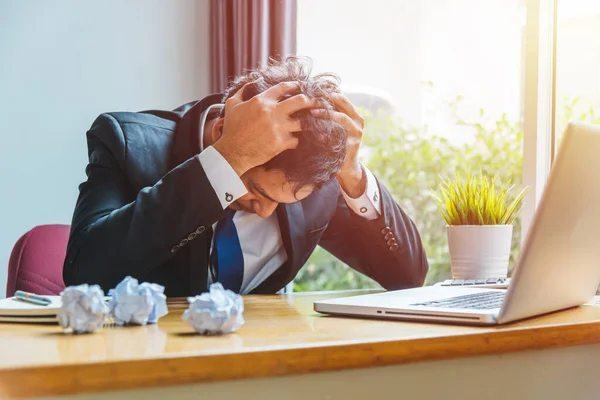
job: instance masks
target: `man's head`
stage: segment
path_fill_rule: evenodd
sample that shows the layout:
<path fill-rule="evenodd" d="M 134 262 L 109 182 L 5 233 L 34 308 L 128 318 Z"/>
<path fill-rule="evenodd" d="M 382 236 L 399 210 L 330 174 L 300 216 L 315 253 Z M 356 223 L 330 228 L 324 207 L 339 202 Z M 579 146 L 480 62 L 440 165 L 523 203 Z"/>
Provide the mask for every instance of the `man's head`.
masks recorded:
<path fill-rule="evenodd" d="M 335 122 L 312 116 L 309 109 L 305 109 L 290 116 L 300 121 L 301 131 L 295 134 L 299 140 L 298 146 L 292 150 L 286 150 L 263 165 L 252 169 L 243 175 L 242 179 L 248 190 L 248 194 L 236 201 L 232 208 L 256 213 L 262 217 L 270 216 L 279 203 L 291 203 L 301 200 L 331 181 L 339 171 L 345 158 L 347 138 L 345 130 Z M 333 110 L 331 103 L 331 94 L 340 92 L 338 78 L 330 74 L 321 74 L 310 77 L 311 65 L 308 60 L 291 57 L 283 61 L 272 62 L 266 67 L 254 70 L 234 80 L 225 93 L 223 102 L 236 93 L 245 85 L 252 82 L 244 91 L 242 96 L 245 101 L 280 83 L 292 81 L 299 83 L 299 93 L 317 101 L 320 108 Z M 213 135 L 219 135 L 218 131 L 222 124 L 222 120 L 216 123 L 213 129 Z"/>

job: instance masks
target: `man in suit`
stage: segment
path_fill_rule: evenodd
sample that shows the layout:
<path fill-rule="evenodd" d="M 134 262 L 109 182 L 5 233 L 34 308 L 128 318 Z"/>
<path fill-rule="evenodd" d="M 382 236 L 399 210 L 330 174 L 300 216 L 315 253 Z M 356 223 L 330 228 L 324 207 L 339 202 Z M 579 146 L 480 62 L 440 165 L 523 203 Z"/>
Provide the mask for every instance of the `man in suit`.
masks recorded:
<path fill-rule="evenodd" d="M 224 95 L 213 95 L 171 111 L 124 112 L 101 114 L 87 133 L 89 162 L 74 213 L 63 274 L 66 285 L 84 283 L 99 284 L 106 292 L 126 276 L 163 285 L 168 296 L 189 296 L 206 291 L 209 284 L 218 281 L 228 288 L 240 293 L 275 293 L 292 280 L 318 244 L 352 267 L 369 276 L 389 290 L 422 285 L 428 267 L 425 252 L 415 225 L 371 172 L 359 163 L 357 156 L 364 122 L 354 106 L 340 92 L 338 79 L 330 75 L 310 76 L 310 68 L 303 59 L 289 58 L 240 77 L 232 83 Z"/>

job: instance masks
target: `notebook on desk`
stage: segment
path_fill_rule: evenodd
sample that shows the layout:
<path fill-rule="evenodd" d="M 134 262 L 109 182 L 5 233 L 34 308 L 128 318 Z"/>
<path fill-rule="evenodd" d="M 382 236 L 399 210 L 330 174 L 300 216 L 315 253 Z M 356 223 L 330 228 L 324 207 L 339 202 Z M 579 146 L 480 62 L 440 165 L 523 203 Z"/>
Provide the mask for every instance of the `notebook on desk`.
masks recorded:
<path fill-rule="evenodd" d="M 0 322 L 42 323 L 57 323 L 56 316 L 62 304 L 60 296 L 43 296 L 49 298 L 52 302 L 47 306 L 42 306 L 24 302 L 13 297 L 4 299 L 0 299 Z M 170 309 L 184 309 L 188 307 L 189 303 L 185 297 L 179 298 L 167 298 L 167 304 Z M 104 300 L 108 303 L 109 297 L 105 295 Z"/>
<path fill-rule="evenodd" d="M 56 322 L 56 316 L 62 304 L 60 296 L 44 296 L 49 298 L 52 302 L 47 306 L 38 305 L 25 302 L 12 297 L 0 300 L 0 322 L 27 322 L 31 323 L 40 322 Z"/>

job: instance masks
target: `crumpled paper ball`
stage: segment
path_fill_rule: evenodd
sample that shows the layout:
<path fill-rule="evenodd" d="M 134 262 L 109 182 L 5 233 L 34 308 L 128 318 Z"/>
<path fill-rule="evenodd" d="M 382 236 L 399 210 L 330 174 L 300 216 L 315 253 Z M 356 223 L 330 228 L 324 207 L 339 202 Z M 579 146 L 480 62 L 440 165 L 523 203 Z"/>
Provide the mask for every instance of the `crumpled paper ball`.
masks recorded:
<path fill-rule="evenodd" d="M 145 325 L 148 323 L 155 323 L 162 317 L 168 313 L 168 309 L 164 292 L 164 287 L 160 285 L 146 282 L 139 284 L 137 279 L 127 276 L 113 289 L 108 292 L 110 297 L 109 304 L 110 312 L 114 319 L 114 322 L 118 325 L 132 324 Z"/>
<path fill-rule="evenodd" d="M 204 335 L 215 335 L 236 332 L 245 322 L 243 317 L 244 305 L 242 296 L 230 290 L 225 290 L 221 283 L 212 283 L 209 288 L 209 292 L 193 297 L 188 297 L 189 307 L 182 315 L 182 319 L 188 322 L 195 331 Z"/>
<path fill-rule="evenodd" d="M 109 309 L 104 300 L 104 293 L 98 285 L 93 285 L 84 284 L 65 288 L 61 294 L 62 305 L 56 316 L 60 324 L 65 330 L 77 333 L 82 333 L 95 332 L 101 328 L 107 319 Z"/>

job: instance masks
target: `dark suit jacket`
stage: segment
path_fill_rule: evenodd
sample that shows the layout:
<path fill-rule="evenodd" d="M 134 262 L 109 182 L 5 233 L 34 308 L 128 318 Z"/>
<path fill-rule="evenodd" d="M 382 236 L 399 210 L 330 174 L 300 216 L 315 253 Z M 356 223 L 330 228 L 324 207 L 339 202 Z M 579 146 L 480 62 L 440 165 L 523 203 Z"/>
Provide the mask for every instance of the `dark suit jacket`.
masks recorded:
<path fill-rule="evenodd" d="M 207 289 L 209 251 L 212 235 L 212 226 L 223 214 L 222 207 L 198 159 L 193 157 L 199 152 L 198 134 L 199 116 L 209 105 L 219 102 L 221 95 L 212 95 L 200 101 L 187 104 L 174 111 L 120 112 L 100 115 L 87 133 L 89 163 L 86 169 L 88 180 L 80 185 L 80 192 L 74 213 L 63 274 L 65 283 L 71 285 L 83 283 L 98 284 L 107 292 L 128 274 L 140 280 L 164 285 L 167 296 L 183 296 L 199 294 Z M 381 183 L 382 214 L 378 219 L 369 221 L 357 215 L 347 207 L 335 180 L 296 204 L 280 204 L 276 210 L 288 261 L 257 288 L 252 293 L 274 293 L 292 280 L 318 244 L 355 269 L 371 277 L 389 290 L 422 285 L 428 266 L 418 231 Z"/>

